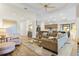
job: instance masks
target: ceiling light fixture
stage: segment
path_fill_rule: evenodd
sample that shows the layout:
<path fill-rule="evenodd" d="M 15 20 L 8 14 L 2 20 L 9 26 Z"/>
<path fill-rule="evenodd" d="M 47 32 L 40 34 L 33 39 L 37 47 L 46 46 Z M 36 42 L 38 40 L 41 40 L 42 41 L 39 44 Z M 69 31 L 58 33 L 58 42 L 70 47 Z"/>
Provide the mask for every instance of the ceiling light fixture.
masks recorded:
<path fill-rule="evenodd" d="M 50 6 L 52 5 L 49 3 L 42 4 L 41 2 L 41 4 L 46 11 L 48 11 L 51 7 L 52 9 L 57 7 L 54 6 Z"/>
<path fill-rule="evenodd" d="M 24 9 L 27 10 L 26 6 Z"/>

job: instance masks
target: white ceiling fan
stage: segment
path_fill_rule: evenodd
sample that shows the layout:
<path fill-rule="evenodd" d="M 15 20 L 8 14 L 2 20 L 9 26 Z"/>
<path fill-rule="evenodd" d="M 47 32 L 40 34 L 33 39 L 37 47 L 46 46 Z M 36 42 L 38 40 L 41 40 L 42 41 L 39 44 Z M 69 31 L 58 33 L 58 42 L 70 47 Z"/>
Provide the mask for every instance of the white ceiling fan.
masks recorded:
<path fill-rule="evenodd" d="M 55 9 L 57 7 L 55 6 L 50 4 L 52 3 L 40 3 L 47 12 L 49 8 L 50 9 Z"/>

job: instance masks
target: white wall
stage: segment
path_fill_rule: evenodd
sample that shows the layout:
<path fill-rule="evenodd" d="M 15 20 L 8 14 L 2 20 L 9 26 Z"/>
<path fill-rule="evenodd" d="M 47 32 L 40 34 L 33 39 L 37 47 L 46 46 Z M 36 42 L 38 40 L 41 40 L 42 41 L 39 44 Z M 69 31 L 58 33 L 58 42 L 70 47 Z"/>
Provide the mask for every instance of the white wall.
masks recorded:
<path fill-rule="evenodd" d="M 25 26 L 29 24 L 27 22 L 28 20 L 32 21 L 30 20 L 35 20 L 36 18 L 35 19 L 35 14 L 31 13 L 30 11 L 26 11 L 15 6 L 8 4 L 0 4 L 0 20 L 4 19 L 8 19 L 17 21 L 17 32 L 21 34 L 27 34 L 28 29 L 26 28 L 29 26 Z M 34 21 L 33 23 L 35 24 Z M 22 24 L 21 26 L 19 25 Z M 21 22 L 21 20 L 22 20 L 22 21 Z M 34 34 L 34 31 L 33 32 Z"/>
<path fill-rule="evenodd" d="M 77 28 L 76 35 L 79 43 L 79 18 L 78 16 L 76 23 Z"/>

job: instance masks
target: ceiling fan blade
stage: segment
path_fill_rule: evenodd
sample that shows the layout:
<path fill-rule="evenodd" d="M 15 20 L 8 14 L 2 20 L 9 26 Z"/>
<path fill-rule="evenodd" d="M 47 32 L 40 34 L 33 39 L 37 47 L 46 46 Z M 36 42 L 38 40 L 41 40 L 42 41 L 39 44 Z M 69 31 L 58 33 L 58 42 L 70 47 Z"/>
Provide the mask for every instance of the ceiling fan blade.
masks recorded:
<path fill-rule="evenodd" d="M 39 4 L 44 6 L 45 5 L 49 5 L 51 3 L 41 3 Z"/>
<path fill-rule="evenodd" d="M 41 5 L 43 5 L 44 8 L 57 8 L 54 6 L 50 6 L 50 3 L 46 4 L 42 4 L 42 2 Z"/>
<path fill-rule="evenodd" d="M 26 6 L 24 9 L 27 10 Z"/>
<path fill-rule="evenodd" d="M 47 6 L 47 8 L 57 8 L 54 6 Z"/>

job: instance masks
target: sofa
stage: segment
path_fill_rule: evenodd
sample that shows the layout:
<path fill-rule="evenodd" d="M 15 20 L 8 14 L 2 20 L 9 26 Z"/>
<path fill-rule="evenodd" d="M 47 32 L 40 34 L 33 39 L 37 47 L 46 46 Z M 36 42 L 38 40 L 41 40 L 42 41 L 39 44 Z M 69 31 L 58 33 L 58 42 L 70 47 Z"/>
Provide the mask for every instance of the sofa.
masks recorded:
<path fill-rule="evenodd" d="M 10 42 L 15 42 L 16 45 L 20 45 L 21 43 L 21 41 L 18 37 L 14 38 L 9 37 L 5 39 L 7 40 L 5 41 Z"/>
<path fill-rule="evenodd" d="M 40 41 L 41 41 L 41 44 L 40 44 L 43 48 L 48 49 L 48 50 L 53 52 L 57 54 L 58 52 L 58 47 L 57 40 L 55 38 L 51 39 L 42 38 Z"/>

